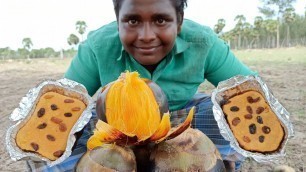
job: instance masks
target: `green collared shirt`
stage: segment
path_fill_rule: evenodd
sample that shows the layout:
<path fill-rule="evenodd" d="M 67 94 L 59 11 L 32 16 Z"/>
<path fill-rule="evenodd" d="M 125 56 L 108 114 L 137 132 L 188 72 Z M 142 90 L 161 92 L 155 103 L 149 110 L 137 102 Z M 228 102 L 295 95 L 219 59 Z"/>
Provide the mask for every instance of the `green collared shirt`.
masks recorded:
<path fill-rule="evenodd" d="M 193 97 L 201 83 L 206 79 L 216 86 L 219 82 L 229 78 L 238 74 L 244 75 L 255 74 L 234 56 L 226 43 L 217 37 L 217 35 L 209 28 L 198 24 L 190 20 L 185 19 L 180 34 L 177 36 L 174 47 L 170 53 L 160 62 L 152 74 L 140 64 L 130 55 L 125 51 L 120 41 L 116 21 L 102 27 L 96 31 L 90 32 L 86 41 L 80 44 L 78 51 L 65 75 L 66 78 L 71 79 L 83 84 L 87 89 L 90 95 L 93 95 L 99 88 L 117 79 L 121 72 L 128 70 L 139 72 L 141 77 L 150 79 L 157 83 L 163 90 L 167 96 L 171 111 L 181 109 Z"/>

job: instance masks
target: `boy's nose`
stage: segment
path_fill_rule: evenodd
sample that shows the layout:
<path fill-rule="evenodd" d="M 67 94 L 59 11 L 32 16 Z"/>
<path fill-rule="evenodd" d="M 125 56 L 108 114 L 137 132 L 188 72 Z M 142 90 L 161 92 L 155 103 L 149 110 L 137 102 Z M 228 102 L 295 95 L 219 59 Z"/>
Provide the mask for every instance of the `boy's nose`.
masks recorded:
<path fill-rule="evenodd" d="M 140 29 L 139 34 L 139 40 L 143 41 L 144 42 L 149 42 L 153 41 L 156 37 L 156 34 L 153 29 L 150 23 L 148 22 L 146 23 L 144 23 L 143 27 Z"/>

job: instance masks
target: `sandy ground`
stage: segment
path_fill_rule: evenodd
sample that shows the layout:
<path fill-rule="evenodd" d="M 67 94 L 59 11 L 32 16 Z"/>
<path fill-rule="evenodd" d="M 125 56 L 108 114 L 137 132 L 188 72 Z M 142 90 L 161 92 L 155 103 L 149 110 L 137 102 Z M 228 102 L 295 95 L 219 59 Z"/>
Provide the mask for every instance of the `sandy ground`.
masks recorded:
<path fill-rule="evenodd" d="M 306 126 L 306 81 L 306 63 L 292 63 L 288 62 L 286 65 L 282 65 L 272 68 L 268 65 L 260 66 L 251 66 L 251 68 L 256 68 L 264 79 L 270 88 L 273 90 L 274 94 L 287 109 L 293 115 L 291 119 L 293 123 L 295 131 L 295 137 L 289 141 L 286 147 L 287 155 L 279 163 L 273 164 L 259 164 L 252 160 L 248 160 L 243 164 L 242 171 L 272 171 L 273 167 L 279 164 L 285 164 L 291 166 L 297 171 L 306 171 Z M 20 100 L 29 90 L 37 84 L 46 79 L 57 79 L 61 78 L 64 72 L 69 65 L 70 59 L 63 60 L 57 59 L 39 59 L 41 60 L 21 61 L 12 61 L 0 62 L 0 103 L 2 107 L 0 109 L 0 145 L 4 145 L 5 141 L 4 142 L 6 130 L 13 124 L 9 120 L 10 113 L 17 107 Z M 16 162 L 11 160 L 6 150 L 5 146 L 0 146 L 0 171 L 26 171 L 26 165 L 24 161 L 20 161 Z"/>

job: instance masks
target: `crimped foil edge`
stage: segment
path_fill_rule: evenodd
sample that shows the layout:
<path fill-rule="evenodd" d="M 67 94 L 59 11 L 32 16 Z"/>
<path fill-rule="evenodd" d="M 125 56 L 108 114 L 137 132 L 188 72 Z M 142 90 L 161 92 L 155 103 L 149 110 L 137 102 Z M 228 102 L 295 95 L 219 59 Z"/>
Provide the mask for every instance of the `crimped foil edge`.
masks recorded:
<path fill-rule="evenodd" d="M 268 87 L 264 81 L 258 76 L 244 76 L 238 75 L 227 80 L 220 82 L 216 89 L 213 90 L 212 94 L 213 110 L 214 116 L 220 130 L 221 135 L 227 140 L 229 141 L 232 148 L 245 157 L 250 157 L 260 163 L 275 163 L 279 161 L 282 157 L 286 155 L 285 152 L 285 146 L 287 143 L 289 138 L 292 138 L 294 135 L 293 125 L 290 121 L 290 114 L 279 102 L 274 96 L 272 92 Z M 279 150 L 273 153 L 267 154 L 257 153 L 244 150 L 240 147 L 238 142 L 234 136 L 225 118 L 224 119 L 224 114 L 221 107 L 220 108 L 221 93 L 242 84 L 248 82 L 254 85 L 250 87 L 256 88 L 264 95 L 271 108 L 279 119 L 285 131 L 284 139 L 281 146 Z"/>
<path fill-rule="evenodd" d="M 22 98 L 19 104 L 19 107 L 12 112 L 10 116 L 10 120 L 16 123 L 10 127 L 7 131 L 6 136 L 6 148 L 10 155 L 11 159 L 16 161 L 23 159 L 29 159 L 37 161 L 45 161 L 48 166 L 53 166 L 57 164 L 62 162 L 71 155 L 71 150 L 74 144 L 76 139 L 74 135 L 78 131 L 82 130 L 89 121 L 92 115 L 91 110 L 93 109 L 94 105 L 92 98 L 88 94 L 85 87 L 83 85 L 68 79 L 64 78 L 59 80 L 48 80 L 44 81 L 33 88 L 29 90 L 25 97 Z M 56 87 L 67 90 L 69 93 L 79 95 L 81 99 L 87 106 L 77 121 L 72 128 L 68 137 L 66 149 L 64 153 L 61 157 L 56 160 L 52 161 L 35 153 L 27 152 L 22 151 L 16 144 L 15 139 L 17 132 L 21 126 L 23 126 L 29 119 L 34 110 L 35 109 L 31 107 L 36 105 L 43 90 L 43 89 L 47 87 Z"/>

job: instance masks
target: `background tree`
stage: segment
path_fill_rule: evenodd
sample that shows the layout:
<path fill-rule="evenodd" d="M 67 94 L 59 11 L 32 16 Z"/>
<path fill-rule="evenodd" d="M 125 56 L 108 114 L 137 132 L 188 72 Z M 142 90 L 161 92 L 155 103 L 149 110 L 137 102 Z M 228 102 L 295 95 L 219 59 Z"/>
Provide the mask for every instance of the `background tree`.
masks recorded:
<path fill-rule="evenodd" d="M 241 40 L 243 32 L 243 29 L 246 19 L 244 15 L 237 15 L 234 20 L 234 21 L 238 21 L 237 22 L 234 29 L 238 35 L 238 41 L 237 48 L 240 49 L 241 47 Z"/>
<path fill-rule="evenodd" d="M 43 49 L 44 57 L 49 57 L 47 58 L 54 57 L 59 54 L 57 53 L 56 52 L 53 48 L 49 47 L 48 47 Z"/>
<path fill-rule="evenodd" d="M 256 16 L 254 20 L 254 25 L 256 29 L 260 29 L 262 27 L 263 19 L 261 16 Z"/>
<path fill-rule="evenodd" d="M 25 58 L 25 57 L 29 58 L 29 53 L 26 49 L 22 48 L 18 48 L 16 53 L 16 57 L 19 58 Z"/>
<path fill-rule="evenodd" d="M 22 40 L 23 48 L 25 49 L 29 51 L 30 51 L 33 45 L 33 44 L 30 38 L 25 38 Z"/>
<path fill-rule="evenodd" d="M 259 48 L 260 45 L 259 45 L 261 41 L 260 36 L 263 32 L 263 18 L 260 16 L 256 16 L 254 20 L 254 29 L 253 33 L 255 38 L 254 40 L 255 44 L 255 48 Z"/>
<path fill-rule="evenodd" d="M 14 56 L 14 51 L 9 48 L 10 47 L 6 47 L 4 48 L 0 48 L 0 58 L 1 56 L 3 61 L 4 60 L 11 57 L 13 54 Z"/>
<path fill-rule="evenodd" d="M 26 55 L 29 60 L 29 58 L 30 52 L 33 45 L 33 44 L 30 38 L 25 38 L 22 40 L 23 48 L 27 51 Z"/>
<path fill-rule="evenodd" d="M 249 41 L 249 39 L 252 39 L 253 35 L 253 27 L 250 23 L 246 22 L 244 22 L 242 30 L 243 41 L 242 43 L 244 44 L 242 44 L 244 48 L 250 48 Z"/>
<path fill-rule="evenodd" d="M 77 21 L 76 24 L 76 29 L 81 36 L 82 42 L 83 40 L 83 34 L 85 33 L 87 26 L 85 21 Z"/>
<path fill-rule="evenodd" d="M 220 34 L 225 26 L 225 20 L 223 19 L 218 19 L 218 23 L 214 26 L 214 29 L 215 33 Z"/>
<path fill-rule="evenodd" d="M 269 48 L 274 48 L 276 44 L 275 43 L 275 35 L 277 32 L 277 28 L 278 22 L 277 20 L 267 19 L 269 20 L 265 20 L 263 24 L 265 29 L 267 32 L 266 36 L 267 38 L 266 46 Z"/>
<path fill-rule="evenodd" d="M 68 44 L 72 46 L 76 46 L 79 42 L 79 38 L 74 34 L 70 34 L 68 38 L 67 39 Z"/>
<path fill-rule="evenodd" d="M 287 26 L 286 42 L 286 44 L 289 48 L 290 44 L 290 25 L 295 19 L 295 9 L 293 8 L 289 8 L 285 9 L 285 13 L 284 11 L 283 18 L 284 22 Z"/>
<path fill-rule="evenodd" d="M 292 3 L 297 1 L 295 0 L 260 0 L 263 2 L 263 6 L 261 7 L 259 7 L 260 12 L 267 16 L 265 17 L 271 18 L 276 16 L 277 20 L 277 34 L 276 47 L 279 48 L 279 44 L 280 40 L 279 38 L 280 32 L 279 25 L 280 27 L 280 21 L 285 10 L 285 9 L 290 8 L 292 8 Z"/>

